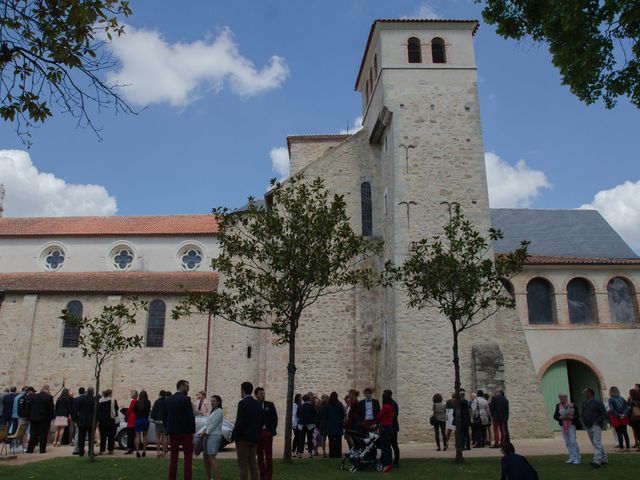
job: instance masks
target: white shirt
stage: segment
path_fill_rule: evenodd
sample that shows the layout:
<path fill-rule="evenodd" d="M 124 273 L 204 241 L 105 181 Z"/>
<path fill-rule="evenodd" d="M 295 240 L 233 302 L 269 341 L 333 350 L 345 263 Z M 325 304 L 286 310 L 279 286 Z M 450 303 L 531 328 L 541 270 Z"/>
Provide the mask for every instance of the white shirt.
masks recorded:
<path fill-rule="evenodd" d="M 372 420 L 374 419 L 373 414 L 373 404 L 372 400 L 366 400 L 365 398 L 365 420 Z"/>

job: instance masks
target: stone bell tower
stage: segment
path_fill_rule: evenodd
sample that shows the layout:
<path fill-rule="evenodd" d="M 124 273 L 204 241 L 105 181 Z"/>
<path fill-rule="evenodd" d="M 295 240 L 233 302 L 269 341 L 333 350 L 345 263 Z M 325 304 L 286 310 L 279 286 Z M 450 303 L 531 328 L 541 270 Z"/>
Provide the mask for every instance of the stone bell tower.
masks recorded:
<path fill-rule="evenodd" d="M 372 26 L 356 82 L 356 90 L 362 94 L 363 123 L 369 142 L 379 153 L 379 172 L 383 197 L 377 233 L 385 239 L 385 259 L 401 264 L 411 250 L 412 242 L 441 233 L 449 214 L 448 206 L 455 202 L 461 206 L 465 215 L 483 233 L 491 227 L 477 87 L 477 75 L 473 44 L 478 22 L 470 20 L 377 20 Z M 453 387 L 452 346 L 450 322 L 434 309 L 418 311 L 407 306 L 406 297 L 401 293 L 390 289 L 385 294 L 383 328 L 390 339 L 380 375 L 382 382 L 393 388 L 404 413 L 404 436 L 418 439 L 432 428 L 424 421 L 433 394 L 440 393 L 448 399 Z M 497 382 L 511 393 L 536 384 L 530 353 L 517 317 L 509 313 L 505 320 L 491 319 L 463 335 L 460 351 L 463 386 L 469 391 L 488 386 L 473 383 L 486 376 L 477 374 L 474 353 L 480 347 L 493 349 L 504 364 Z"/>

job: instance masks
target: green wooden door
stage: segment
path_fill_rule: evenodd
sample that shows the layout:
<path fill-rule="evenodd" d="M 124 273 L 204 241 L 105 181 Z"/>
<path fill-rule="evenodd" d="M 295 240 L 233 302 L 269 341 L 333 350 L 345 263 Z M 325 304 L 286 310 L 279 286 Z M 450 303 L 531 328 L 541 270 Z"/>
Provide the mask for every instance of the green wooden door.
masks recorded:
<path fill-rule="evenodd" d="M 559 423 L 552 418 L 555 410 L 555 406 L 558 402 L 558 394 L 561 392 L 569 394 L 569 380 L 567 368 L 567 363 L 564 359 L 550 366 L 545 372 L 541 382 L 541 387 L 546 406 L 550 427 L 554 430 L 560 430 Z"/>

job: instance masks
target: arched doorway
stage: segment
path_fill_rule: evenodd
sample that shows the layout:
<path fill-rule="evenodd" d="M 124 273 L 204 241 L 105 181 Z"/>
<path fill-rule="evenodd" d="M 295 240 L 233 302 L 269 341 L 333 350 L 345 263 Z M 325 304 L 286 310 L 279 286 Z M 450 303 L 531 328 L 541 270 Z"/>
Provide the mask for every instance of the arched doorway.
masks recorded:
<path fill-rule="evenodd" d="M 541 380 L 541 389 L 545 402 L 550 426 L 554 430 L 560 430 L 560 426 L 553 418 L 555 406 L 558 402 L 558 392 L 568 393 L 570 398 L 578 407 L 581 414 L 581 407 L 584 397 L 582 392 L 585 386 L 589 386 L 595 390 L 597 398 L 600 398 L 601 387 L 601 383 L 598 376 L 590 366 L 583 362 L 573 359 L 563 359 L 554 362 L 546 368 Z"/>

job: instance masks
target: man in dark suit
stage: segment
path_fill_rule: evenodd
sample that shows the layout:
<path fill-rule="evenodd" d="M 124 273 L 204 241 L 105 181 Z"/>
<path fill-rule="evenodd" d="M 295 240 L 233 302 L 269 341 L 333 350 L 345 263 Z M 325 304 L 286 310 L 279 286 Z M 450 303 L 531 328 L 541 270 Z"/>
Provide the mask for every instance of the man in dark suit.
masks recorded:
<path fill-rule="evenodd" d="M 73 407 L 77 409 L 75 413 L 76 422 L 78 427 L 78 455 L 83 457 L 85 441 L 88 437 L 90 443 L 93 441 L 93 433 L 92 428 L 94 408 L 94 403 L 95 399 L 93 386 L 86 389 L 86 394 L 78 397 L 77 403 L 74 402 Z"/>
<path fill-rule="evenodd" d="M 400 454 L 398 442 L 399 422 L 398 423 L 399 408 L 398 404 L 392 399 L 392 390 L 384 390 L 383 395 L 387 396 L 391 401 L 392 408 L 394 413 L 393 422 L 391 445 L 394 454 L 393 465 L 394 468 L 399 468 L 399 458 Z"/>
<path fill-rule="evenodd" d="M 30 423 L 31 433 L 26 453 L 33 453 L 36 443 L 39 443 L 39 450 L 41 454 L 46 452 L 47 439 L 51 423 L 54 417 L 54 407 L 53 398 L 50 394 L 49 385 L 43 385 L 40 392 L 31 398 L 31 404 L 28 419 Z"/>
<path fill-rule="evenodd" d="M 365 388 L 364 393 L 365 398 L 359 402 L 359 410 L 361 418 L 361 422 L 364 428 L 368 430 L 371 426 L 375 424 L 377 416 L 380 410 L 380 405 L 377 399 L 372 399 L 372 388 Z"/>
<path fill-rule="evenodd" d="M 165 400 L 165 408 L 163 421 L 166 433 L 169 435 L 170 443 L 170 451 L 169 480 L 175 480 L 177 476 L 177 467 L 180 447 L 182 447 L 184 452 L 184 480 L 192 480 L 193 437 L 195 432 L 195 418 L 191 401 L 187 394 L 189 390 L 189 383 L 185 380 L 179 380 L 176 386 L 177 392 L 169 397 Z"/>
<path fill-rule="evenodd" d="M 493 424 L 494 440 L 493 448 L 498 448 L 509 441 L 507 434 L 507 425 L 509 414 L 509 403 L 504 394 L 503 389 L 497 389 L 491 398 L 489 406 Z"/>
<path fill-rule="evenodd" d="M 232 437 L 236 444 L 236 450 L 240 474 L 240 480 L 248 480 L 250 471 L 250 476 L 251 480 L 259 480 L 259 471 L 257 461 L 257 447 L 261 437 L 263 414 L 260 402 L 252 397 L 253 385 L 249 382 L 243 382 L 241 385 L 241 391 L 242 399 L 238 404 L 235 425 L 233 430 Z"/>
<path fill-rule="evenodd" d="M 257 447 L 258 465 L 260 473 L 260 480 L 272 480 L 273 473 L 272 462 L 272 452 L 273 438 L 276 434 L 278 419 L 277 413 L 274 403 L 265 400 L 265 390 L 261 387 L 257 387 L 254 392 L 255 398 L 260 404 L 262 411 L 261 434 L 260 440 Z"/>

